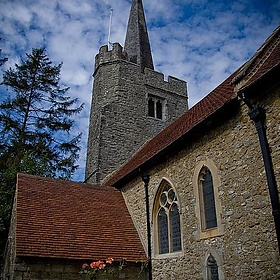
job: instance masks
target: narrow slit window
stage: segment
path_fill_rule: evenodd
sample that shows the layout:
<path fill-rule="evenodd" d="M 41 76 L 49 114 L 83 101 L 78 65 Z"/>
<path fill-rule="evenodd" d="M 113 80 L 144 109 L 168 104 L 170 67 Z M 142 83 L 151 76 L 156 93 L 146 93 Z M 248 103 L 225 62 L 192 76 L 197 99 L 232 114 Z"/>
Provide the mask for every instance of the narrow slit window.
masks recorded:
<path fill-rule="evenodd" d="M 148 116 L 153 117 L 155 117 L 154 106 L 155 106 L 154 101 L 152 98 L 149 98 L 148 105 Z"/>
<path fill-rule="evenodd" d="M 218 269 L 217 261 L 215 259 L 212 254 L 210 254 L 207 260 L 208 277 L 208 280 L 219 280 L 219 276 Z"/>
<path fill-rule="evenodd" d="M 162 119 L 162 103 L 159 99 L 156 103 L 156 118 L 161 119 Z"/>
<path fill-rule="evenodd" d="M 202 212 L 204 223 L 203 227 L 204 229 L 208 229 L 217 227 L 217 217 L 216 212 L 215 199 L 214 192 L 212 175 L 209 169 L 205 168 L 202 172 L 201 181 L 202 192 L 201 196 L 202 200 Z"/>

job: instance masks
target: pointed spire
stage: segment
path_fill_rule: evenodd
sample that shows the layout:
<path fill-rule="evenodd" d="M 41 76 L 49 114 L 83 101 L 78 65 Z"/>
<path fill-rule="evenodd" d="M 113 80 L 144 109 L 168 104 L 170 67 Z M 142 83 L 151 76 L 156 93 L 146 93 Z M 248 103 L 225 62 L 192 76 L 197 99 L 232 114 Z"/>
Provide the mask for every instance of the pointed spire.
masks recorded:
<path fill-rule="evenodd" d="M 141 66 L 142 73 L 145 67 L 152 69 L 154 69 L 151 51 L 148 35 L 144 12 L 142 0 L 133 0 L 130 12 L 125 42 L 124 49 L 128 55 L 128 60 Z"/>

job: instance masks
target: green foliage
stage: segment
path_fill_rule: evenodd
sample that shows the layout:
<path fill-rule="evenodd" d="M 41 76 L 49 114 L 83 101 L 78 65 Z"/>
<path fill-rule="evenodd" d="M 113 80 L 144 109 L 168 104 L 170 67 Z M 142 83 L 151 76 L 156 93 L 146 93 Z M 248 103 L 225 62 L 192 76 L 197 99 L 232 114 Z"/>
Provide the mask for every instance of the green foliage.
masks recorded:
<path fill-rule="evenodd" d="M 14 165 L 18 171 L 26 171 L 36 175 L 44 175 L 69 179 L 77 167 L 74 164 L 78 157 L 79 148 L 78 145 L 81 135 L 79 135 L 69 140 L 69 133 L 74 124 L 72 117 L 83 109 L 83 105 L 76 107 L 77 99 L 73 99 L 65 95 L 69 88 L 61 88 L 59 84 L 60 78 L 60 72 L 62 64 L 53 65 L 45 53 L 45 49 L 33 49 L 31 54 L 26 54 L 28 58 L 24 61 L 22 60 L 20 65 L 16 64 L 14 69 L 10 69 L 4 72 L 2 84 L 9 86 L 13 93 L 9 96 L 0 105 L 0 152 L 1 162 L 9 166 Z M 42 168 L 41 171 L 36 170 L 38 162 Z M 1 170 L 6 167 L 1 164 Z M 46 174 L 43 173 L 45 168 Z"/>
<path fill-rule="evenodd" d="M 0 58 L 0 66 L 2 66 L 7 60 L 8 62 L 8 58 Z M 0 51 L 0 55 L 2 51 L 2 50 L 1 48 Z M 3 39 L 1 38 L 0 38 L 1 41 Z"/>
<path fill-rule="evenodd" d="M 1 233 L 7 230 L 7 222 L 12 204 L 12 194 L 14 190 L 16 181 L 16 174 L 20 172 L 43 176 L 58 178 L 69 179 L 78 166 L 74 164 L 78 158 L 80 135 L 74 137 L 70 137 L 70 132 L 74 124 L 73 116 L 81 112 L 84 104 L 77 106 L 78 98 L 72 98 L 66 95 L 70 87 L 62 87 L 59 85 L 60 79 L 60 71 L 63 64 L 54 65 L 46 55 L 45 49 L 33 49 L 31 54 L 26 54 L 26 60 L 22 60 L 20 64 L 15 64 L 15 68 L 6 70 L 3 75 L 3 84 L 7 86 L 9 90 L 5 99 L 0 105 L 0 173 L 2 178 L 1 182 L 0 229 Z"/>

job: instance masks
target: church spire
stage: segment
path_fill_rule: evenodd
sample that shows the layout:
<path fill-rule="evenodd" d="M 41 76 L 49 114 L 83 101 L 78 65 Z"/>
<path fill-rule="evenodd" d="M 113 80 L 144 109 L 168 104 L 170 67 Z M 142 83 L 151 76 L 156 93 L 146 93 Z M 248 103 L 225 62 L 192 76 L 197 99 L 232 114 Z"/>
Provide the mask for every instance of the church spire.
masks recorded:
<path fill-rule="evenodd" d="M 151 51 L 148 35 L 144 12 L 142 0 L 133 0 L 130 12 L 125 42 L 124 49 L 128 55 L 128 60 L 141 66 L 142 73 L 145 67 L 152 69 L 154 69 Z"/>

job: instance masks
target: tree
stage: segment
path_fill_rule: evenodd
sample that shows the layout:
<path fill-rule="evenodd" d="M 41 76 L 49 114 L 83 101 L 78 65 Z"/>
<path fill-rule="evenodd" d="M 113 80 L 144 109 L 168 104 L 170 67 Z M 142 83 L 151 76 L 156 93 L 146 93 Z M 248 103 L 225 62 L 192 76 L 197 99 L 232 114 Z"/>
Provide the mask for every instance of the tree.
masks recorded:
<path fill-rule="evenodd" d="M 25 61 L 22 60 L 20 65 L 16 64 L 14 69 L 10 69 L 4 72 L 2 84 L 10 87 L 13 91 L 14 95 L 10 95 L 7 99 L 0 104 L 0 148 L 1 170 L 13 166 L 19 172 L 28 172 L 39 175 L 69 179 L 77 167 L 75 163 L 78 157 L 79 148 L 78 144 L 80 140 L 81 134 L 69 140 L 69 133 L 74 124 L 73 116 L 82 110 L 83 104 L 75 108 L 78 98 L 72 99 L 66 94 L 70 87 L 61 88 L 59 84 L 60 80 L 60 72 L 62 64 L 54 65 L 47 56 L 44 49 L 33 49 L 31 54 L 26 54 L 27 58 Z"/>
<path fill-rule="evenodd" d="M 59 178 L 69 179 L 78 166 L 74 164 L 78 158 L 80 134 L 74 137 L 70 137 L 70 131 L 73 127 L 74 123 L 73 116 L 82 111 L 83 104 L 77 106 L 78 98 L 70 98 L 66 94 L 70 87 L 63 87 L 59 86 L 62 63 L 55 65 L 49 59 L 44 48 L 39 49 L 33 49 L 31 54 L 26 54 L 26 60 L 21 60 L 21 64 L 15 64 L 15 69 L 6 70 L 3 75 L 3 84 L 12 90 L 7 95 L 6 99 L 0 104 L 0 173 L 1 177 L 0 184 L 0 239 L 2 243 L 7 234 L 15 184 L 16 180 L 16 173 L 21 172 L 37 175 Z"/>
<path fill-rule="evenodd" d="M 0 58 L 0 66 L 2 66 L 7 60 L 8 62 L 8 58 Z M 2 51 L 2 50 L 1 48 L 0 51 L 0 55 Z M 0 38 L 1 41 L 3 39 L 1 38 Z"/>

